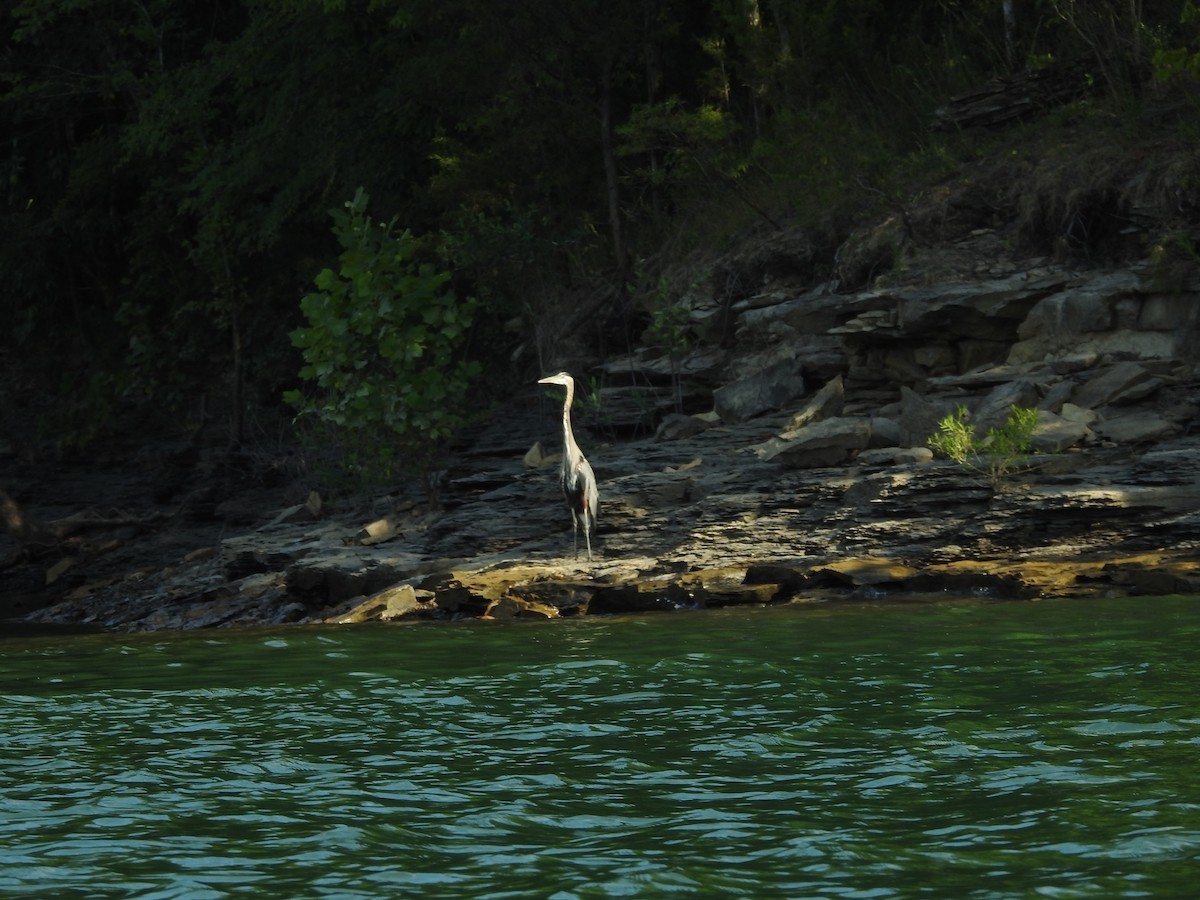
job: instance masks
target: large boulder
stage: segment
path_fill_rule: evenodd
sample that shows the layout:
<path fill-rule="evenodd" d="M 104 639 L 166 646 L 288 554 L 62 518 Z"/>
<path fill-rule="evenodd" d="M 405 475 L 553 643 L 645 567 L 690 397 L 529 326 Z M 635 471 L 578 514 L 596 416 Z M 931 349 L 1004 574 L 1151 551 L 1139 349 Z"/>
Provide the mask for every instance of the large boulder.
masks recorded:
<path fill-rule="evenodd" d="M 901 390 L 901 413 L 899 423 L 899 442 L 902 447 L 926 447 L 929 438 L 937 432 L 939 423 L 948 415 L 954 412 L 961 400 L 942 397 L 926 397 L 904 386 Z"/>
<path fill-rule="evenodd" d="M 1135 410 L 1126 414 L 1110 418 L 1098 423 L 1094 429 L 1100 436 L 1115 443 L 1135 445 L 1161 441 L 1176 435 L 1180 430 L 1178 426 L 1152 410 Z"/>
<path fill-rule="evenodd" d="M 835 465 L 846 462 L 870 444 L 871 428 L 870 420 L 856 417 L 835 417 L 805 426 L 789 433 L 787 438 L 776 438 L 761 445 L 758 452 L 763 460 L 778 463 L 793 468 L 816 468 Z"/>
<path fill-rule="evenodd" d="M 1038 413 L 1038 423 L 1032 439 L 1032 447 L 1035 452 L 1046 453 L 1060 453 L 1070 448 L 1094 439 L 1094 434 L 1088 426 L 1077 420 L 1072 420 L 1048 411 L 1043 410 Z"/>
<path fill-rule="evenodd" d="M 1090 353 L 1128 359 L 1159 359 L 1184 358 L 1195 340 L 1200 326 L 1200 317 L 1194 295 L 1185 297 L 1155 293 L 1137 272 L 1126 270 L 1093 275 L 1039 301 L 1018 328 L 1019 341 L 1010 350 L 1008 361 L 1016 364 Z"/>
<path fill-rule="evenodd" d="M 923 336 L 957 339 L 1008 341 L 1015 337 L 1019 325 L 1043 299 L 1061 288 L 1066 280 L 1062 273 L 1053 273 L 1032 279 L 1021 273 L 1007 278 L 909 289 L 896 292 L 897 307 L 896 328 L 908 337 Z"/>
<path fill-rule="evenodd" d="M 805 382 L 795 358 L 785 358 L 766 368 L 719 388 L 713 392 L 714 409 L 723 422 L 735 423 L 783 406 L 805 392 Z"/>
<path fill-rule="evenodd" d="M 1005 384 L 997 385 L 974 409 L 971 421 L 982 434 L 989 429 L 1003 426 L 1010 416 L 1014 406 L 1026 408 L 1037 408 L 1039 396 L 1036 386 L 1028 380 L 1018 379 Z"/>
<path fill-rule="evenodd" d="M 1162 381 L 1150 373 L 1146 368 L 1133 361 L 1125 361 L 1114 365 L 1077 388 L 1072 395 L 1073 402 L 1078 406 L 1094 409 L 1109 405 L 1129 404 L 1146 398 L 1162 387 Z"/>
<path fill-rule="evenodd" d="M 794 430 L 816 421 L 841 415 L 844 409 L 845 391 L 842 377 L 840 375 L 831 380 L 814 395 L 788 422 L 785 431 Z"/>

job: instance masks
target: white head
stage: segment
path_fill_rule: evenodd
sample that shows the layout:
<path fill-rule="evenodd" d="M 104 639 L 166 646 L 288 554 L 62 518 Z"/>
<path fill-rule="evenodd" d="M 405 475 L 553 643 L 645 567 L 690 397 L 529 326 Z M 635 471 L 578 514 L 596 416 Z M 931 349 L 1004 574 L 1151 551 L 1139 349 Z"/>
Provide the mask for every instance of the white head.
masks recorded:
<path fill-rule="evenodd" d="M 554 384 L 561 385 L 568 388 L 569 390 L 573 389 L 573 377 L 564 371 L 538 380 L 539 384 Z"/>

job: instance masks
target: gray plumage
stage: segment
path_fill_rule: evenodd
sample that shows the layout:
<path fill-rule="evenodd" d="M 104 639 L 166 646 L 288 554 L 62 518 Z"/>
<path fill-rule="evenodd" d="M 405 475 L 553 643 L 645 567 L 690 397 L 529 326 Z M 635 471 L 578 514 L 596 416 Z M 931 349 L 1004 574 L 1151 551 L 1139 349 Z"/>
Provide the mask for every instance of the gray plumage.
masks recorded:
<path fill-rule="evenodd" d="M 578 556 L 578 525 L 583 524 L 589 562 L 592 558 L 590 538 L 595 529 L 599 500 L 597 484 L 593 471 L 574 438 L 571 425 L 571 408 L 574 392 L 574 380 L 567 372 L 562 372 L 539 380 L 539 384 L 556 384 L 566 387 L 566 394 L 563 410 L 563 452 L 560 476 L 562 491 L 572 517 L 575 555 Z"/>

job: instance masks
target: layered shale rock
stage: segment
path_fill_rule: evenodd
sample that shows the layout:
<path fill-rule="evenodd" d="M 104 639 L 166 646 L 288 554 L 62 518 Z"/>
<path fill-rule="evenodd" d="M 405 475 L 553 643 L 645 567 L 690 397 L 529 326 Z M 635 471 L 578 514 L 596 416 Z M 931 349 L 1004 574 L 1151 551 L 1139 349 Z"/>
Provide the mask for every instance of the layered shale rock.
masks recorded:
<path fill-rule="evenodd" d="M 570 518 L 558 492 L 557 475 L 558 410 L 532 385 L 448 467 L 437 512 L 396 495 L 333 511 L 316 496 L 276 509 L 244 497 L 236 523 L 211 546 L 181 548 L 171 565 L 88 581 L 83 564 L 56 568 L 57 602 L 28 614 L 32 620 L 146 629 L 280 622 L 350 622 L 420 618 L 534 619 L 737 605 L 973 596 L 1001 599 L 1200 591 L 1200 370 L 1200 293 L 1177 281 L 1167 290 L 1143 264 L 1110 271 L 1078 270 L 1034 260 L 971 280 L 882 285 L 847 293 L 776 286 L 738 300 L 693 305 L 698 329 L 713 327 L 714 308 L 722 311 L 721 341 L 672 359 L 644 347 L 594 370 L 600 388 L 576 411 L 577 432 L 600 481 L 601 505 L 594 563 L 572 556 Z M 1040 411 L 1032 457 L 995 482 L 931 454 L 926 444 L 942 418 L 962 406 L 983 429 L 1001 424 L 1015 404 Z"/>

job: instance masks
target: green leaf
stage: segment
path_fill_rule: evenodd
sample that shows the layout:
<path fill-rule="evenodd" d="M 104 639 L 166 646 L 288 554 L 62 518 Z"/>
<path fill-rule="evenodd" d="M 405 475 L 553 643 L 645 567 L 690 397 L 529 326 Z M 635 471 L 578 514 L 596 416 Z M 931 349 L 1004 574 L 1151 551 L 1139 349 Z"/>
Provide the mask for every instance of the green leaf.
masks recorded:
<path fill-rule="evenodd" d="M 308 325 L 292 332 L 293 343 L 301 350 L 305 361 L 300 378 L 318 383 L 319 395 L 306 399 L 293 390 L 287 396 L 324 421 L 386 447 L 427 445 L 430 440 L 448 437 L 460 423 L 470 381 L 479 372 L 478 366 L 453 362 L 479 302 L 473 298 L 458 298 L 452 290 L 450 273 L 415 259 L 419 242 L 409 231 L 396 229 L 396 220 L 374 227 L 366 215 L 366 194 L 361 190 L 334 217 L 334 232 L 343 247 L 338 270 L 325 269 L 314 279 L 317 290 L 302 298 L 300 306 Z M 417 457 L 432 460 L 426 452 Z"/>

